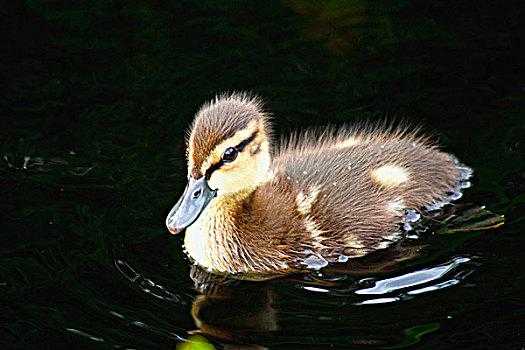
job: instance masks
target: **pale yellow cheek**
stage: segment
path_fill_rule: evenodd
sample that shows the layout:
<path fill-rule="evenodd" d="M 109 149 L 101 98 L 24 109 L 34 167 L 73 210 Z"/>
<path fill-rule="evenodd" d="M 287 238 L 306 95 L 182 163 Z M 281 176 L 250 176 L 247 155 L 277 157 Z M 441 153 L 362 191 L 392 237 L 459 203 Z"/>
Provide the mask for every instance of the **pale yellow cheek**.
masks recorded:
<path fill-rule="evenodd" d="M 222 194 L 234 192 L 239 185 L 240 187 L 238 176 L 235 176 L 235 174 L 229 174 L 228 172 L 220 170 L 216 170 L 212 175 L 209 181 L 209 186 L 213 189 L 218 189 L 218 195 L 222 195 Z"/>
<path fill-rule="evenodd" d="M 255 185 L 255 180 L 256 172 L 253 165 L 248 164 L 250 163 L 245 161 L 241 163 L 233 165 L 225 169 L 219 169 L 214 172 L 209 180 L 209 184 L 212 189 L 218 189 L 218 195 L 236 192 L 251 187 Z"/>
<path fill-rule="evenodd" d="M 408 171 L 404 168 L 396 165 L 385 165 L 375 169 L 371 171 L 371 175 L 372 179 L 377 183 L 383 186 L 388 187 L 394 187 L 399 185 L 409 180 L 409 175 Z"/>
<path fill-rule="evenodd" d="M 268 180 L 271 161 L 269 153 L 267 150 L 268 144 L 261 145 L 261 150 L 253 156 L 249 151 L 242 152 L 235 161 L 222 167 L 213 172 L 208 183 L 212 189 L 218 189 L 218 196 L 225 194 L 232 193 L 253 188 Z"/>

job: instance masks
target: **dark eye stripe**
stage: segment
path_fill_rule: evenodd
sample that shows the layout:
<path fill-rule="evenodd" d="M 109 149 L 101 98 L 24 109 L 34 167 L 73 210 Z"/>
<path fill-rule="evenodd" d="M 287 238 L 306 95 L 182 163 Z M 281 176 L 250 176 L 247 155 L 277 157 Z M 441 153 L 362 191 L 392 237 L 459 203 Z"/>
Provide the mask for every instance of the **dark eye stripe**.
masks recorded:
<path fill-rule="evenodd" d="M 257 134 L 257 131 L 256 131 L 250 135 L 251 136 L 241 142 L 236 146 L 234 147 L 239 153 L 243 151 L 246 146 L 254 140 Z"/>
<path fill-rule="evenodd" d="M 247 138 L 234 147 L 239 153 L 243 151 L 245 147 L 253 141 L 257 135 L 258 131 L 255 131 Z M 217 163 L 213 164 L 210 168 L 207 169 L 205 175 L 206 179 L 209 179 L 214 171 L 218 169 L 224 165 L 224 161 L 222 159 Z"/>

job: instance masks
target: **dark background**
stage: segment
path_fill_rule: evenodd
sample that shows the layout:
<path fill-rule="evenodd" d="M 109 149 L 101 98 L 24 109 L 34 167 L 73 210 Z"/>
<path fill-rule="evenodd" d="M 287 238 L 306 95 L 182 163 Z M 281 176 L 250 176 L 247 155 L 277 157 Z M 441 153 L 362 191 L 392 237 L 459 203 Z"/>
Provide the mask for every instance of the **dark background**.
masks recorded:
<path fill-rule="evenodd" d="M 31 0 L 8 2 L 0 8 L 2 35 L 0 73 L 2 77 L 0 187 L 2 228 L 0 250 L 0 343 L 20 348 L 65 345 L 111 348 L 112 343 L 142 348 L 174 345 L 177 340 L 166 329 L 183 337 L 186 331 L 195 328 L 188 307 L 166 312 L 165 300 L 151 297 L 122 277 L 118 262 L 124 256 L 129 265 L 174 290 L 181 305 L 195 296 L 181 249 L 181 237 L 171 237 L 164 228 L 164 217 L 185 185 L 184 133 L 199 106 L 220 92 L 238 90 L 253 92 L 261 96 L 274 116 L 278 136 L 298 127 L 347 123 L 367 119 L 406 119 L 440 139 L 441 146 L 475 169 L 475 185 L 466 198 L 507 217 L 506 229 L 484 234 L 465 248 L 481 256 L 485 262 L 475 276 L 478 287 L 456 303 L 462 314 L 425 339 L 421 346 L 481 348 L 499 345 L 517 349 L 523 346 L 523 271 L 522 260 L 525 201 L 525 90 L 523 36 L 523 1 L 364 1 L 125 1 L 93 0 L 89 1 Z M 421 308 L 438 308 L 436 300 L 425 300 Z M 126 321 L 117 320 L 109 311 L 130 315 Z M 149 328 L 132 323 L 149 318 Z M 289 343 L 301 344 L 301 331 Z"/>

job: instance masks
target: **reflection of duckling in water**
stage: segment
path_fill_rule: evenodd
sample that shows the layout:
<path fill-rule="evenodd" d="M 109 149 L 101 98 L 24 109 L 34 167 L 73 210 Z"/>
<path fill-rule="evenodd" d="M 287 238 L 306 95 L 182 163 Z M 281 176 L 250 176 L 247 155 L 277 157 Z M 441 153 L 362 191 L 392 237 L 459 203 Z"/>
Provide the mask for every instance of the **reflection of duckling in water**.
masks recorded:
<path fill-rule="evenodd" d="M 338 348 L 340 341 L 347 347 L 351 345 L 389 345 L 406 343 L 405 329 L 437 319 L 444 309 L 428 308 L 423 311 L 418 303 L 409 305 L 401 304 L 396 305 L 404 312 L 391 312 L 386 314 L 380 309 L 368 309 L 362 301 L 368 299 L 369 295 L 361 295 L 356 292 L 370 283 L 370 278 L 363 279 L 321 280 L 301 277 L 264 283 L 265 284 L 235 280 L 209 273 L 194 265 L 190 273 L 197 290 L 202 294 L 196 297 L 192 306 L 192 316 L 198 329 L 190 333 L 203 335 L 207 338 L 226 342 L 225 348 L 232 344 L 252 344 L 231 347 L 237 349 L 259 349 L 264 347 L 253 344 L 260 344 L 272 348 L 272 344 L 301 343 L 308 349 L 307 343 L 319 349 L 319 342 L 335 344 L 334 348 Z M 329 295 L 325 294 L 316 296 L 312 295 L 313 290 L 331 290 L 334 294 Z M 341 329 L 351 336 L 341 338 Z M 380 294 L 376 300 L 380 302 L 383 298 Z M 415 283 L 413 276 L 410 283 Z"/>
<path fill-rule="evenodd" d="M 191 313 L 198 330 L 193 332 L 224 341 L 233 342 L 251 343 L 257 340 L 256 334 L 263 332 L 273 332 L 279 330 L 277 313 L 273 307 L 274 299 L 274 293 L 268 286 L 255 288 L 246 283 L 240 284 L 236 281 L 229 281 L 235 285 L 214 280 L 212 276 L 195 265 L 192 269 L 192 277 L 198 289 L 202 294 L 197 296 L 193 302 Z M 206 278 L 206 282 L 201 281 Z"/>
<path fill-rule="evenodd" d="M 272 148 L 270 122 L 258 99 L 242 94 L 220 96 L 197 112 L 189 137 L 187 147 L 189 183 L 182 197 L 169 214 L 166 223 L 171 233 L 177 233 L 186 228 L 185 247 L 190 257 L 199 265 L 215 273 L 284 274 L 299 270 L 303 267 L 321 268 L 332 262 L 342 262 L 385 248 L 402 236 L 399 225 L 417 219 L 417 210 L 436 208 L 448 201 L 459 198 L 459 189 L 467 186 L 471 170 L 459 164 L 455 158 L 440 151 L 425 138 L 399 129 L 366 126 L 353 128 L 331 129 L 294 134 L 276 149 Z"/>

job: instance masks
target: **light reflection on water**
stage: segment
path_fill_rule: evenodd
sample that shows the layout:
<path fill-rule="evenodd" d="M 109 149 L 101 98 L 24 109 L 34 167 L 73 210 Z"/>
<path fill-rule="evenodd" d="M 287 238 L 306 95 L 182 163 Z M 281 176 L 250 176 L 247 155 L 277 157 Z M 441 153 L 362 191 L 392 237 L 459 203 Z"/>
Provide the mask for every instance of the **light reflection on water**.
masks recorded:
<path fill-rule="evenodd" d="M 361 296 L 379 296 L 354 302 L 354 305 L 372 305 L 383 304 L 402 301 L 411 299 L 415 296 L 421 294 L 439 290 L 457 285 L 474 271 L 471 257 L 455 257 L 449 262 L 431 267 L 422 268 L 422 269 L 382 279 L 376 279 L 372 277 L 363 278 L 356 282 L 357 286 L 366 284 L 366 288 L 356 288 L 350 287 L 345 291 L 338 287 L 333 289 L 307 285 L 302 286 L 303 289 L 311 292 L 324 293 L 341 296 L 347 294 L 350 298 L 352 293 Z"/>
<path fill-rule="evenodd" d="M 470 259 L 466 257 L 454 258 L 450 263 L 434 267 L 420 270 L 394 277 L 376 281 L 374 287 L 362 289 L 355 291 L 356 294 L 370 295 L 379 294 L 385 294 L 438 280 L 455 268 L 462 264 L 470 261 Z"/>

